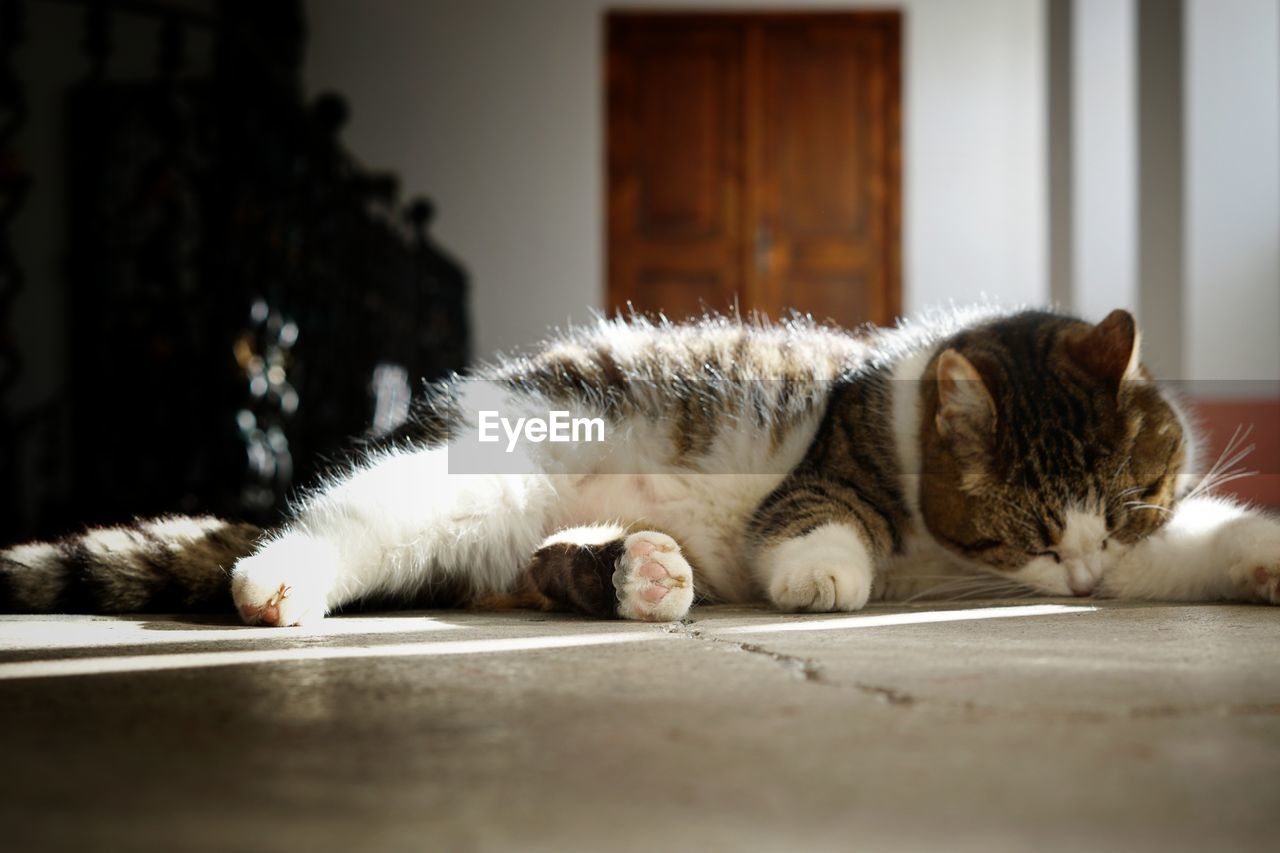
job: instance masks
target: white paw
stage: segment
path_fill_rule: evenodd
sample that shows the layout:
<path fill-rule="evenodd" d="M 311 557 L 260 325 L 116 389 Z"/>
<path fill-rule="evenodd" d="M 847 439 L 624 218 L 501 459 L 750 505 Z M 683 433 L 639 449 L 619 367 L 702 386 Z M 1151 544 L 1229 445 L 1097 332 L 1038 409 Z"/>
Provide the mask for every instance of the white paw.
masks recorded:
<path fill-rule="evenodd" d="M 767 591 L 774 604 L 783 610 L 825 612 L 858 610 L 865 606 L 870 595 L 873 575 L 867 551 L 856 533 L 843 525 L 831 524 L 818 528 L 803 536 L 780 543 L 768 552 L 762 564 Z"/>
<path fill-rule="evenodd" d="M 232 595 L 238 611 L 245 622 L 252 625 L 289 626 L 313 623 L 322 619 L 327 611 L 326 600 L 334 582 L 338 558 L 336 551 L 331 545 L 297 533 L 290 533 L 268 542 L 255 553 L 238 561 L 232 571 Z"/>
<path fill-rule="evenodd" d="M 1242 589 L 1246 600 L 1280 605 L 1280 522 L 1273 518 L 1255 516 L 1238 520 L 1230 526 L 1227 532 L 1232 544 L 1231 578 L 1238 588 Z"/>
<path fill-rule="evenodd" d="M 860 572 L 850 567 L 835 565 L 805 565 L 783 570 L 775 574 L 769 590 L 770 597 L 778 607 L 785 610 L 823 612 L 859 610 L 866 605 L 870 592 L 870 584 L 865 572 Z"/>
<path fill-rule="evenodd" d="M 625 537 L 623 555 L 618 559 L 613 582 L 618 601 L 618 614 L 626 619 L 656 622 L 676 621 L 687 613 L 693 601 L 693 580 L 691 568 L 682 555 L 676 541 L 667 535 L 653 531 L 641 531 Z"/>

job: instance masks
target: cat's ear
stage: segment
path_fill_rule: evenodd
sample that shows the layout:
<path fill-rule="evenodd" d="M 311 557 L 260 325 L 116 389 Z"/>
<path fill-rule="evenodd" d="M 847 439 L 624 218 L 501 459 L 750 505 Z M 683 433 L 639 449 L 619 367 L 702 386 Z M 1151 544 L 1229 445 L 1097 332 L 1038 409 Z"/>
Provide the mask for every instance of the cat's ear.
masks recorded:
<path fill-rule="evenodd" d="M 992 433 L 996 423 L 996 407 L 986 383 L 971 361 L 955 350 L 947 349 L 939 356 L 937 367 L 938 406 L 935 421 L 939 434 L 945 437 L 960 436 L 974 438 Z"/>
<path fill-rule="evenodd" d="M 1122 309 L 1116 309 L 1097 325 L 1075 331 L 1067 337 L 1066 346 L 1070 357 L 1094 376 L 1118 388 L 1122 382 L 1138 377 L 1140 366 L 1140 339 L 1135 320 L 1130 313 Z"/>

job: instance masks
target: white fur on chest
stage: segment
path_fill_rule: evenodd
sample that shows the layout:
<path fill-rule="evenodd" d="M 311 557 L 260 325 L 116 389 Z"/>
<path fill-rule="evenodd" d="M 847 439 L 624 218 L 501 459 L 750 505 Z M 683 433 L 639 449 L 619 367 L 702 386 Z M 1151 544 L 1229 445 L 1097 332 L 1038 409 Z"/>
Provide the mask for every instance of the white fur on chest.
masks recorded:
<path fill-rule="evenodd" d="M 719 433 L 706 454 L 677 464 L 668 426 L 632 419 L 619 424 L 607 455 L 594 455 L 589 473 L 553 476 L 560 500 L 561 514 L 553 521 L 557 527 L 614 520 L 633 527 L 649 524 L 675 535 L 692 558 L 698 573 L 694 583 L 701 592 L 724 601 L 747 601 L 759 596 L 747 567 L 747 527 L 753 512 L 803 458 L 816 432 L 820 412 L 791 428 L 786 440 L 772 450 L 769 430 L 739 423 Z"/>

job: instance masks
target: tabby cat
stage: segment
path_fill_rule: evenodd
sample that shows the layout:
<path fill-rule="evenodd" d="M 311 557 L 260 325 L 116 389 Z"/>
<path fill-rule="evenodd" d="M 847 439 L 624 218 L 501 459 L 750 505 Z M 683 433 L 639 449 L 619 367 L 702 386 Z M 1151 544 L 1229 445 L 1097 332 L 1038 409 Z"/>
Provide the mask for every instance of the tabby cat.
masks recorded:
<path fill-rule="evenodd" d="M 431 388 L 404 427 L 360 447 L 356 461 L 298 502 L 287 525 L 270 531 L 209 518 L 163 518 L 0 551 L 0 606 L 9 611 L 133 612 L 234 605 L 248 624 L 309 624 L 346 605 L 390 600 L 551 609 L 651 621 L 679 620 L 697 598 L 714 602 L 767 601 L 786 611 L 854 611 L 873 600 L 1031 593 L 1142 599 L 1280 603 L 1280 519 L 1204 493 L 1195 432 L 1177 400 L 1142 367 L 1134 319 L 1118 310 L 1096 325 L 1053 313 L 978 309 L 855 334 L 799 320 L 774 326 L 715 316 L 688 325 L 635 319 L 608 321 L 553 339 L 537 352 Z M 597 427 L 574 441 L 554 441 L 556 411 Z"/>

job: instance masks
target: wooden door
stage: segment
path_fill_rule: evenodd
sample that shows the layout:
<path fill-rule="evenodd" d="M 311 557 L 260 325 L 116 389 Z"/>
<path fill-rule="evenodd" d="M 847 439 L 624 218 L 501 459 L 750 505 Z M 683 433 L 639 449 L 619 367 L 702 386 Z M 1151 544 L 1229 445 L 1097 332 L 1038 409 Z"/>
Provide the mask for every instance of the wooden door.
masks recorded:
<path fill-rule="evenodd" d="M 629 306 L 678 318 L 709 309 L 757 311 L 776 317 L 793 308 L 850 326 L 867 321 L 890 323 L 900 308 L 899 69 L 899 17 L 890 13 L 715 15 L 616 13 L 608 18 L 608 303 L 614 310 Z"/>
<path fill-rule="evenodd" d="M 631 304 L 644 311 L 664 310 L 672 317 L 698 313 L 703 306 L 724 310 L 742 290 L 744 135 L 742 105 L 745 43 L 741 26 L 736 21 L 699 17 L 614 15 L 610 16 L 608 72 L 609 303 L 617 308 Z"/>

